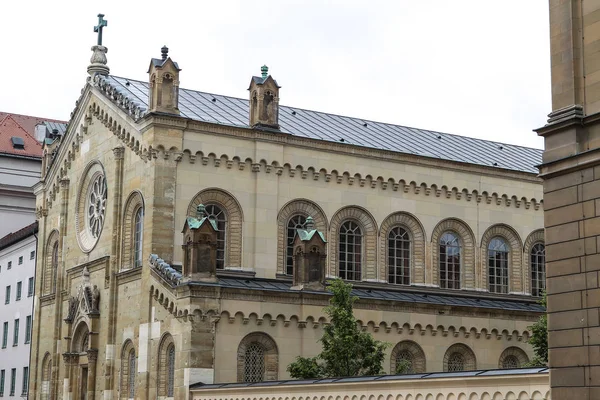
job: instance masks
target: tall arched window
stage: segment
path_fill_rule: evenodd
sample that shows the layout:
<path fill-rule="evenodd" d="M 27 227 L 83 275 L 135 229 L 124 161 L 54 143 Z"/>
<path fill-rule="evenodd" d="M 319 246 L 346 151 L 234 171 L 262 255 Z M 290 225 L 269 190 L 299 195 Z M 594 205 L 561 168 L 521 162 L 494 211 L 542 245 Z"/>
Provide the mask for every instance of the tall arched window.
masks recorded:
<path fill-rule="evenodd" d="M 287 245 L 286 250 L 286 268 L 285 270 L 287 275 L 293 275 L 293 244 L 296 235 L 297 229 L 303 229 L 306 221 L 306 216 L 298 214 L 291 217 L 287 223 L 286 242 Z"/>
<path fill-rule="evenodd" d="M 142 254 L 143 232 L 143 215 L 144 211 L 141 206 L 136 212 L 134 220 L 134 266 L 138 267 L 142 266 Z"/>
<path fill-rule="evenodd" d="M 423 373 L 426 371 L 426 360 L 425 355 L 421 347 L 413 341 L 406 340 L 398 343 L 392 350 L 390 360 L 391 363 L 390 368 L 390 374 L 400 374 Z"/>
<path fill-rule="evenodd" d="M 135 398 L 135 388 L 136 366 L 136 359 L 135 350 L 131 349 L 129 353 L 128 360 L 128 369 L 129 367 L 128 376 L 128 398 Z"/>
<path fill-rule="evenodd" d="M 540 243 L 536 243 L 531 249 L 530 256 L 531 274 L 531 278 L 532 296 L 541 296 L 545 290 L 546 284 L 545 261 L 545 248 L 544 244 Z"/>
<path fill-rule="evenodd" d="M 226 246 L 226 228 L 227 220 L 226 215 L 222 208 L 215 204 L 206 205 L 205 210 L 207 217 L 215 221 L 217 226 L 218 233 L 217 234 L 217 252 L 216 256 L 217 266 L 218 269 L 224 269 Z"/>
<path fill-rule="evenodd" d="M 439 248 L 439 255 L 440 287 L 448 289 L 460 289 L 461 283 L 461 247 L 459 238 L 454 232 L 446 232 L 440 237 Z"/>
<path fill-rule="evenodd" d="M 244 382 L 259 382 L 264 381 L 265 365 L 265 353 L 264 348 L 259 342 L 252 342 L 247 347 L 245 353 L 244 376 Z"/>
<path fill-rule="evenodd" d="M 496 293 L 508 293 L 509 286 L 508 283 L 508 269 L 509 247 L 505 240 L 499 237 L 494 237 L 490 242 L 488 246 L 488 273 L 489 291 Z"/>
<path fill-rule="evenodd" d="M 167 380 L 167 397 L 174 397 L 174 383 L 175 361 L 175 348 L 173 344 L 170 344 L 167 350 L 167 371 L 168 375 Z"/>
<path fill-rule="evenodd" d="M 342 224 L 339 233 L 339 276 L 341 279 L 352 280 L 361 280 L 362 252 L 362 232 L 358 224 L 352 221 L 347 221 Z"/>
<path fill-rule="evenodd" d="M 388 237 L 388 283 L 410 285 L 411 250 L 411 241 L 408 233 L 404 228 L 397 226 L 390 230 Z"/>

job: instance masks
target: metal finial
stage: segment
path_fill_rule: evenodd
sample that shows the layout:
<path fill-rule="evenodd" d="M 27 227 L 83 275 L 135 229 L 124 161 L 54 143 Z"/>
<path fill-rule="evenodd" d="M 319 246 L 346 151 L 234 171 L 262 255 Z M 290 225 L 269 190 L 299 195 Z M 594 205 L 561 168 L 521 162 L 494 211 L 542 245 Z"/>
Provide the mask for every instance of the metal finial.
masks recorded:
<path fill-rule="evenodd" d="M 107 20 L 104 20 L 104 14 L 98 14 L 98 25 L 94 27 L 94 32 L 98 34 L 97 45 L 101 46 L 102 44 L 102 29 L 107 26 Z"/>
<path fill-rule="evenodd" d="M 166 60 L 168 56 L 168 52 L 169 50 L 167 46 L 166 45 L 161 48 L 161 52 L 162 60 Z"/>
<path fill-rule="evenodd" d="M 268 67 L 265 65 L 264 64 L 261 68 L 262 79 L 263 78 L 267 78 L 268 74 Z"/>
<path fill-rule="evenodd" d="M 205 211 L 205 207 L 203 204 L 199 204 L 197 207 L 197 219 L 201 220 L 202 219 L 206 216 Z"/>
<path fill-rule="evenodd" d="M 310 231 L 314 230 L 314 221 L 312 217 L 310 216 L 309 215 L 306 219 L 305 224 L 305 229 L 308 231 Z"/>

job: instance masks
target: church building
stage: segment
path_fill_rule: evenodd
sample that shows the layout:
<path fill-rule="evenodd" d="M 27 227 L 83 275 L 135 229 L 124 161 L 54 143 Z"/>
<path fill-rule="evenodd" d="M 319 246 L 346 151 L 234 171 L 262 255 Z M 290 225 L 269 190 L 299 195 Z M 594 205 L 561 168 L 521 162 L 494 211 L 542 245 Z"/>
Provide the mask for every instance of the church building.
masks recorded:
<path fill-rule="evenodd" d="M 158 59 L 133 60 L 149 73 L 143 81 L 111 75 L 100 35 L 88 68 L 89 76 L 63 135 L 45 143 L 42 178 L 35 188 L 39 231 L 29 396 L 33 399 L 189 399 L 189 385 L 289 379 L 286 368 L 298 356 L 314 356 L 320 352 L 319 338 L 328 322 L 323 309 L 328 303 L 327 281 L 336 277 L 352 283 L 357 300 L 355 314 L 363 329 L 389 344 L 384 369 L 393 374 L 399 361 L 408 361 L 412 373 L 522 367 L 533 358 L 528 327 L 544 312 L 537 302 L 545 288 L 542 186 L 535 167 L 542 162 L 541 150 L 285 106 L 284 89 L 264 65 L 236 98 L 180 88 L 186 74 L 164 46 Z M 107 25 L 101 15 L 97 32 Z"/>

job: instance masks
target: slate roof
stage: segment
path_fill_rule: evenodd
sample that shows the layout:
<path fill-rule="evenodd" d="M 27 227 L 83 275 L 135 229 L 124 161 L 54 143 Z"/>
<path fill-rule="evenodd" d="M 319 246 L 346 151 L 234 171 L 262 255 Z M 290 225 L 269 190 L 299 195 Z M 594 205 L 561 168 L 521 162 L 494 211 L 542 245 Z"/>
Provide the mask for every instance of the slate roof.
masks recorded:
<path fill-rule="evenodd" d="M 297 136 L 339 143 L 343 143 L 458 162 L 537 174 L 538 170 L 535 166 L 541 164 L 543 150 L 427 130 L 308 110 L 280 105 L 279 115 L 280 131 Z M 248 127 L 249 119 L 249 100 L 180 88 L 179 96 L 179 108 L 182 116 L 193 120 L 239 127 Z M 148 83 L 110 75 L 104 79 L 106 83 L 135 104 L 146 110 L 148 109 Z"/>
<path fill-rule="evenodd" d="M 462 293 L 456 295 L 446 292 L 434 293 L 430 291 L 423 293 L 405 290 L 400 285 L 393 289 L 375 288 L 365 288 L 354 286 L 351 294 L 361 299 L 366 299 L 396 301 L 447 306 L 494 309 L 527 312 L 536 312 L 540 313 L 545 311 L 542 306 L 534 302 L 517 299 L 512 300 L 487 297 L 482 295 L 474 296 L 469 296 Z M 191 285 L 210 286 L 216 286 L 227 288 L 274 291 L 279 292 L 291 292 L 292 282 L 281 280 L 254 278 L 236 278 L 219 276 L 217 282 L 190 282 Z M 323 292 L 302 291 L 302 292 L 323 294 Z"/>
<path fill-rule="evenodd" d="M 433 379 L 481 377 L 518 375 L 535 374 L 548 374 L 549 369 L 545 367 L 536 367 L 532 368 L 506 369 L 484 370 L 457 372 L 442 372 L 411 374 L 367 376 L 339 378 L 309 379 L 254 382 L 223 383 L 209 384 L 197 383 L 190 385 L 190 389 L 226 389 L 242 387 L 268 387 L 292 385 L 341 383 L 347 383 L 381 381 L 385 382 L 420 379 Z"/>

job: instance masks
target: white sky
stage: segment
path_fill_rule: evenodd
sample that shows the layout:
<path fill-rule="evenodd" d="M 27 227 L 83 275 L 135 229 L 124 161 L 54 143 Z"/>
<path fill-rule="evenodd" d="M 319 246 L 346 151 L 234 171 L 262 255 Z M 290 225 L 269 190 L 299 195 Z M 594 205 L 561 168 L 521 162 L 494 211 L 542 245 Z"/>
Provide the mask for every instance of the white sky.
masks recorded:
<path fill-rule="evenodd" d="M 86 70 L 96 38 L 93 28 L 101 11 L 109 25 L 104 29 L 103 42 L 108 48 L 108 63 L 112 74 L 146 81 L 150 57 L 160 57 L 160 49 L 165 43 L 170 49 L 170 56 L 181 66 L 180 87 L 245 98 L 251 75 L 260 75 L 260 66 L 267 63 L 270 72 L 282 87 L 280 93 L 281 103 L 285 105 L 541 148 L 544 143 L 531 130 L 543 125 L 551 109 L 548 4 L 546 0 L 477 0 L 313 1 L 269 0 L 249 1 L 199 0 L 141 1 L 137 0 L 71 1 L 20 0 L 4 4 L 0 29 L 4 61 L 0 69 L 3 80 L 0 110 L 49 118 L 68 119 L 87 77 Z"/>

